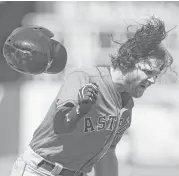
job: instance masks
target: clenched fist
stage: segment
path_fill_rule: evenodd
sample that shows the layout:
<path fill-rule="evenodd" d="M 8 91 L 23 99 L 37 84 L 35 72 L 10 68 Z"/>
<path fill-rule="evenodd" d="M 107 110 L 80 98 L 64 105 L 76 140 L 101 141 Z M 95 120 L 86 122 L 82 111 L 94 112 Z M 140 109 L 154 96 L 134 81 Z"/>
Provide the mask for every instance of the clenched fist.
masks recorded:
<path fill-rule="evenodd" d="M 97 99 L 98 91 L 98 87 L 96 83 L 90 83 L 85 85 L 79 90 L 78 95 L 78 111 L 79 111 L 78 113 L 86 114 L 92 107 L 95 103 Z"/>

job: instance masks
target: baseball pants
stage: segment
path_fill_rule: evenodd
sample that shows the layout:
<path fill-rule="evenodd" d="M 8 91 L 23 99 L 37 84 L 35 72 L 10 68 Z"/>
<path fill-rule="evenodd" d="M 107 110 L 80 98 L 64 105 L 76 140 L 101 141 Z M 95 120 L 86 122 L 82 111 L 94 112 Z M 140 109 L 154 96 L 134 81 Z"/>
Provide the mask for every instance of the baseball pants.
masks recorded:
<path fill-rule="evenodd" d="M 31 148 L 32 147 L 28 147 L 25 151 L 25 152 L 20 155 L 15 162 L 13 166 L 12 171 L 10 176 L 72 176 L 72 175 L 67 173 L 68 174 L 61 174 L 63 167 L 62 165 L 56 163 L 54 168 L 50 171 L 47 170 L 41 167 L 39 167 L 39 162 L 40 164 L 43 160 L 44 162 L 44 158 L 43 158 L 34 152 Z M 82 173 L 78 174 L 76 174 L 73 176 L 84 176 L 87 174 L 83 174 Z"/>

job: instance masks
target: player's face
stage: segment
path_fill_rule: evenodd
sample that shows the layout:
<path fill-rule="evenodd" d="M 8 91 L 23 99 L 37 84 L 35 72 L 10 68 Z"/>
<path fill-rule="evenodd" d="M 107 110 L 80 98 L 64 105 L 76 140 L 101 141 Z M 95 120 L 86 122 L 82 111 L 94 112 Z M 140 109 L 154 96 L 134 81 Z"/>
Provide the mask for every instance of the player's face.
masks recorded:
<path fill-rule="evenodd" d="M 155 84 L 156 80 L 158 76 L 161 72 L 161 68 L 164 63 L 164 61 L 157 59 L 153 58 L 149 58 L 146 60 L 136 64 L 136 68 L 133 70 L 127 73 L 127 75 L 125 76 L 128 92 L 130 92 L 133 97 L 137 98 L 141 97 L 147 88 L 153 84 Z"/>

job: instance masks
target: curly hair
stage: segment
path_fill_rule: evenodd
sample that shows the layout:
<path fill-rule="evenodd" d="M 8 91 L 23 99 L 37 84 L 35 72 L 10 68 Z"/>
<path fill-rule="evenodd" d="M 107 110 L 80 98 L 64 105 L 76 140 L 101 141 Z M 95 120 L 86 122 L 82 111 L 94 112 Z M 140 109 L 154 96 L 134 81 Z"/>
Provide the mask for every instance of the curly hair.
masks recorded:
<path fill-rule="evenodd" d="M 146 60 L 149 56 L 154 57 L 158 59 L 164 60 L 165 64 L 164 63 L 165 67 L 169 67 L 173 61 L 172 57 L 166 49 L 160 45 L 162 41 L 166 38 L 167 34 L 165 30 L 165 26 L 164 22 L 157 18 L 153 17 L 151 17 L 148 21 L 147 19 L 147 24 L 142 26 L 140 29 L 138 29 L 134 35 L 124 43 L 120 45 L 122 46 L 118 49 L 116 56 L 112 55 L 110 56 L 111 58 L 112 65 L 114 68 L 119 68 L 120 66 L 126 69 L 130 69 L 135 68 L 135 64 L 141 61 L 142 60 Z"/>

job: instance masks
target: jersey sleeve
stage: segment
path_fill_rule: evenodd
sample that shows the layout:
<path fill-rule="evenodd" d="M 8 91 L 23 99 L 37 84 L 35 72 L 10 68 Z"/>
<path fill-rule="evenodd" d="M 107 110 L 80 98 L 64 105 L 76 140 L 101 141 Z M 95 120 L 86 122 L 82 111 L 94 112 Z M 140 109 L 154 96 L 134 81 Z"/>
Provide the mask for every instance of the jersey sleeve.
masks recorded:
<path fill-rule="evenodd" d="M 56 134 L 64 134 L 72 132 L 76 127 L 76 125 L 80 119 L 78 118 L 77 117 L 76 110 L 76 106 L 78 102 L 78 92 L 81 87 L 88 83 L 89 83 L 89 76 L 84 72 L 72 72 L 72 73 L 68 75 L 61 88 L 56 98 L 56 109 L 55 114 L 53 118 L 53 127 Z M 70 120 L 70 121 L 66 118 L 68 117 Z"/>
<path fill-rule="evenodd" d="M 75 71 L 71 73 L 67 76 L 67 77 L 60 90 L 57 96 L 56 106 L 57 110 L 58 108 L 65 105 L 66 104 L 70 104 L 74 106 L 78 103 L 78 92 L 81 87 L 88 83 L 89 83 L 90 78 L 89 77 L 85 72 Z"/>

